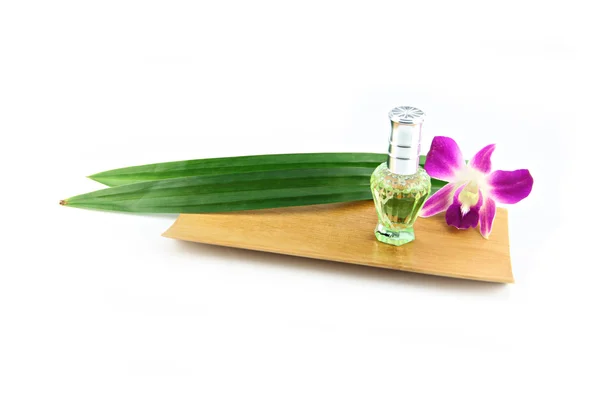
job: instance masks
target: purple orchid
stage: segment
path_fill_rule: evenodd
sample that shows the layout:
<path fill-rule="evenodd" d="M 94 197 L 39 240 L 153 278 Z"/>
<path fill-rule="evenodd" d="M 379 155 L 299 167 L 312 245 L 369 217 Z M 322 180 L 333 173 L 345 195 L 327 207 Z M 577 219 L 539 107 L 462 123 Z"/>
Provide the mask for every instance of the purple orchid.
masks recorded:
<path fill-rule="evenodd" d="M 466 164 L 457 143 L 449 137 L 435 136 L 423 167 L 431 177 L 450 182 L 426 201 L 420 213 L 421 217 L 428 217 L 446 211 L 446 223 L 459 229 L 465 229 L 479 225 L 482 236 L 487 239 L 491 232 L 496 210 L 496 202 L 507 204 L 514 204 L 527 197 L 532 189 L 533 179 L 528 169 L 523 169 L 512 171 L 492 171 L 491 156 L 495 148 L 495 144 L 488 145 L 482 149 Z"/>

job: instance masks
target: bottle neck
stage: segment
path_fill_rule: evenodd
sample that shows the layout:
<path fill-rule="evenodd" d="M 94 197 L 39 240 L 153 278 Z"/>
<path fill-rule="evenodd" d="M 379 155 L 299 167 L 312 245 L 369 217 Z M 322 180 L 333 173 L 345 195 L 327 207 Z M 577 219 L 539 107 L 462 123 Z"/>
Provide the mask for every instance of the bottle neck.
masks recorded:
<path fill-rule="evenodd" d="M 399 175 L 413 175 L 417 173 L 419 165 L 419 159 L 399 159 L 388 155 L 387 164 L 388 169 L 393 173 Z"/>

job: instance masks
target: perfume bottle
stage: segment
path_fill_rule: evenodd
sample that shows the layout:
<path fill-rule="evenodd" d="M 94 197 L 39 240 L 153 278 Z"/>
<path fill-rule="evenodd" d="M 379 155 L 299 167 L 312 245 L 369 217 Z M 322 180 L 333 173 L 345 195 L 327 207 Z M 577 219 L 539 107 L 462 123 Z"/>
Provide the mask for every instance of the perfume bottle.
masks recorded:
<path fill-rule="evenodd" d="M 389 114 L 391 129 L 387 161 L 378 166 L 373 173 L 370 181 L 373 197 L 379 220 L 374 234 L 379 241 L 389 244 L 399 246 L 415 240 L 413 225 L 421 209 L 431 190 L 431 180 L 428 174 L 419 165 L 421 130 L 425 114 L 418 108 L 407 106 L 395 107 Z"/>

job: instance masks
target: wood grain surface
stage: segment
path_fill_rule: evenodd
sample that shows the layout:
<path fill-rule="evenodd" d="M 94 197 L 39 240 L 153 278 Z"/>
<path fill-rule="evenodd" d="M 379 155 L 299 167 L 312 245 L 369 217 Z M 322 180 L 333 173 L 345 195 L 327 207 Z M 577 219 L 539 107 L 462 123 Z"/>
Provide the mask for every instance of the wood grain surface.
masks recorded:
<path fill-rule="evenodd" d="M 488 240 L 482 238 L 476 229 L 461 231 L 446 225 L 443 214 L 429 218 L 419 218 L 415 225 L 416 240 L 400 247 L 383 244 L 376 240 L 373 232 L 378 219 L 372 201 L 360 202 L 228 213 L 202 214 L 182 214 L 162 236 L 182 240 L 340 262 L 450 277 L 504 283 L 514 282 L 511 269 L 508 234 L 508 214 L 506 209 L 498 208 L 492 233 Z"/>

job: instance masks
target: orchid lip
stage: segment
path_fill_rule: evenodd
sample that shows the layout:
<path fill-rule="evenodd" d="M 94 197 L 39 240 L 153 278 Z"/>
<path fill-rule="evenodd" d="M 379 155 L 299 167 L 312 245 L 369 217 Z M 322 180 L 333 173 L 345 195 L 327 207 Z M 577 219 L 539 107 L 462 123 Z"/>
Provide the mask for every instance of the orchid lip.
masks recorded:
<path fill-rule="evenodd" d="M 479 211 L 482 204 L 482 197 L 479 193 L 477 203 L 464 212 L 463 206 L 460 201 L 461 194 L 466 190 L 468 185 L 463 185 L 454 194 L 452 203 L 448 208 L 446 215 L 446 221 L 448 225 L 453 226 L 459 229 L 467 229 L 478 225 L 480 216 Z"/>

